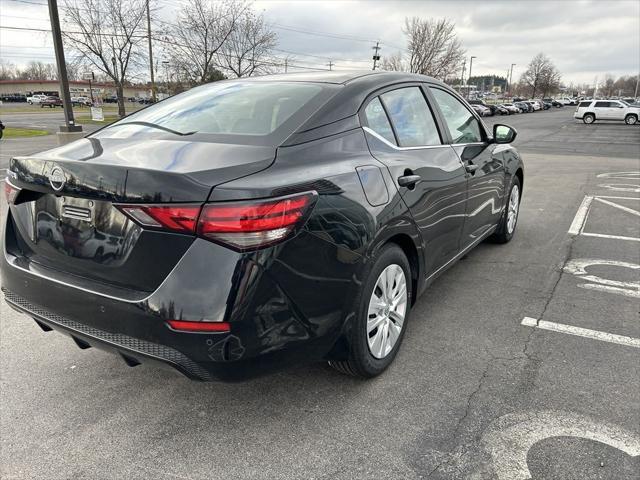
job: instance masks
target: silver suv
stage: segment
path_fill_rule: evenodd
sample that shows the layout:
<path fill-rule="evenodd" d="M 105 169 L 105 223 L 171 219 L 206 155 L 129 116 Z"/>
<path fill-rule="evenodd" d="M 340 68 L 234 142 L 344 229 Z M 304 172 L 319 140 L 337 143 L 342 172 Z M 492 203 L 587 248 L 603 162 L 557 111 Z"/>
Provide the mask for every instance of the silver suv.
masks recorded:
<path fill-rule="evenodd" d="M 579 103 L 574 114 L 574 118 L 583 120 L 584 124 L 593 124 L 596 120 L 623 121 L 629 125 L 633 125 L 637 123 L 640 117 L 640 107 L 630 105 L 623 101 L 611 100 L 591 100 L 587 101 L 583 101 Z"/>

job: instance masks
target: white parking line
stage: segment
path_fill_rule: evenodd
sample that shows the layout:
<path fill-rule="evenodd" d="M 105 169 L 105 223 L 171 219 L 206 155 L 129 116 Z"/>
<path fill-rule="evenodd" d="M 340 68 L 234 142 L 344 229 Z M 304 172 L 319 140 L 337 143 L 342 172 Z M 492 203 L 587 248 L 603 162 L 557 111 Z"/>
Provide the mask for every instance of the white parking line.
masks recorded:
<path fill-rule="evenodd" d="M 541 320 L 539 321 L 530 317 L 524 317 L 521 323 L 521 325 L 535 328 L 578 336 L 626 346 L 640 348 L 640 339 L 636 338 L 599 331 L 568 325 Z"/>
<path fill-rule="evenodd" d="M 568 232 L 571 235 L 579 235 L 584 225 L 589 209 L 594 197 L 592 196 L 585 196 L 576 214 Z"/>
<path fill-rule="evenodd" d="M 587 236 L 603 238 L 620 240 L 631 241 L 635 241 L 640 242 L 640 238 L 634 237 L 621 236 L 604 234 L 581 232 L 582 237 L 583 236 Z"/>
<path fill-rule="evenodd" d="M 635 210 L 625 206 L 606 200 L 601 197 L 595 196 L 595 200 L 602 203 L 618 209 L 636 216 L 640 217 L 640 211 Z"/>

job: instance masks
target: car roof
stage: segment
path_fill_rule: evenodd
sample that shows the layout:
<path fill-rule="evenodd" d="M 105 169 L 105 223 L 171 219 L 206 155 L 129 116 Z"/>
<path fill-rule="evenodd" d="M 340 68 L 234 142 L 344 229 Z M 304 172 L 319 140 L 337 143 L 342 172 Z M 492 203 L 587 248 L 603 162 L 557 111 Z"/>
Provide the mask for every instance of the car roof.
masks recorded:
<path fill-rule="evenodd" d="M 288 81 L 339 84 L 343 85 L 362 82 L 367 84 L 374 76 L 377 81 L 384 82 L 389 80 L 404 81 L 427 81 L 437 83 L 441 83 L 434 78 L 423 75 L 405 72 L 387 71 L 382 70 L 372 71 L 354 70 L 356 71 L 334 71 L 302 72 L 279 74 L 266 75 L 235 79 L 226 81 L 246 81 L 253 82 L 276 81 Z"/>

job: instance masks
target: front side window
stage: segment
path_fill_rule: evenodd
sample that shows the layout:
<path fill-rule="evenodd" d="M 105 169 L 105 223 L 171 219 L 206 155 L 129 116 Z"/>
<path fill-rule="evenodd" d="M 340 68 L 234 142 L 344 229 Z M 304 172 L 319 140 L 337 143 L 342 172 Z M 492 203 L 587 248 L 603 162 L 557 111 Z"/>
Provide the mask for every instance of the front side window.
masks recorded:
<path fill-rule="evenodd" d="M 387 92 L 380 95 L 395 129 L 399 145 L 403 147 L 411 147 L 437 145 L 442 144 L 435 121 L 423 94 L 419 87 L 408 87 Z"/>
<path fill-rule="evenodd" d="M 371 129 L 391 143 L 395 145 L 396 142 L 393 131 L 385 111 L 379 99 L 377 97 L 371 101 L 365 109 L 365 115 L 368 125 Z"/>
<path fill-rule="evenodd" d="M 431 88 L 434 97 L 441 110 L 450 133 L 454 144 L 459 143 L 474 143 L 483 141 L 479 122 L 469 111 L 460 100 L 449 93 L 437 88 Z"/>
<path fill-rule="evenodd" d="M 608 108 L 611 106 L 611 102 L 597 102 L 596 101 L 595 108 Z"/>

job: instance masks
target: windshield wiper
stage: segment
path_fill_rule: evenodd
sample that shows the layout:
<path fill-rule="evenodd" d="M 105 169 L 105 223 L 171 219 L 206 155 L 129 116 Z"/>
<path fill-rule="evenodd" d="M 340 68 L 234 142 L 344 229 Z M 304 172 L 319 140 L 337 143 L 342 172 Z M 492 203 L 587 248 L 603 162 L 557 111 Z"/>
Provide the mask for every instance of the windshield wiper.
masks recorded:
<path fill-rule="evenodd" d="M 184 133 L 156 124 L 148 122 L 140 121 L 129 121 L 131 122 L 118 123 L 110 126 L 113 127 L 128 125 L 139 125 L 158 129 L 177 135 L 182 136 L 186 136 L 191 135 L 197 133 L 197 131 L 193 131 Z"/>

